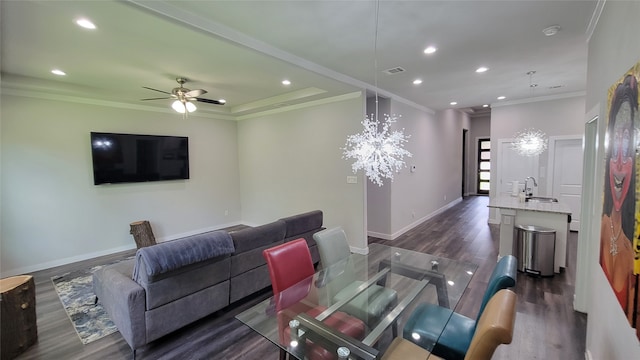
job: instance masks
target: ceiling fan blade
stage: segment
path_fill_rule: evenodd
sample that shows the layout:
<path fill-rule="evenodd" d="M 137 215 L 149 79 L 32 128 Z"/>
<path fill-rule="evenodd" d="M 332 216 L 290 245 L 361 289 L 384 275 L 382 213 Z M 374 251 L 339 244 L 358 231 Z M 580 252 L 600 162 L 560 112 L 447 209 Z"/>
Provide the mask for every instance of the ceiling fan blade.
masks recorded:
<path fill-rule="evenodd" d="M 162 100 L 171 99 L 174 97 L 162 97 L 158 98 L 151 98 L 141 99 L 141 101 L 150 100 Z"/>
<path fill-rule="evenodd" d="M 155 91 L 167 94 L 171 94 L 172 93 L 161 90 L 156 89 L 144 86 L 142 87 L 144 88 Z"/>
<path fill-rule="evenodd" d="M 201 102 L 213 104 L 220 105 L 224 105 L 224 103 L 217 100 L 208 99 L 204 98 L 194 98 L 196 101 Z"/>
<path fill-rule="evenodd" d="M 194 98 L 204 94 L 208 92 L 207 91 L 202 89 L 193 89 L 195 90 L 191 90 L 186 93 L 185 92 L 185 96 L 190 97 L 194 97 Z"/>

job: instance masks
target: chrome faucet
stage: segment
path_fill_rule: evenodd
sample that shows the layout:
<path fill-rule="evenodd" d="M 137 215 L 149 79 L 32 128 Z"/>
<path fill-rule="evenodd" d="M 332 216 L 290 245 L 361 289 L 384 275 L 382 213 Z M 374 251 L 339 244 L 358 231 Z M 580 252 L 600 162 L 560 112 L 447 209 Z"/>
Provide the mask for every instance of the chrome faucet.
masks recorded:
<path fill-rule="evenodd" d="M 525 195 L 526 197 L 530 197 L 533 196 L 533 190 L 532 188 L 527 186 L 528 185 L 528 181 L 530 178 L 533 182 L 533 184 L 536 188 L 538 186 L 535 178 L 531 176 L 530 176 L 526 178 L 524 182 Z"/>

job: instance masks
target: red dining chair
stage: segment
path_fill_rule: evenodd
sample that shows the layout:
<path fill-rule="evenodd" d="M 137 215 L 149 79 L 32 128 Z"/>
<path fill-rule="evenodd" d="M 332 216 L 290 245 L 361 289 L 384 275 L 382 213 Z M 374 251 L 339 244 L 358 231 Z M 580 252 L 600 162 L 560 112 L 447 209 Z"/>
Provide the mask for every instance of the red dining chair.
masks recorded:
<path fill-rule="evenodd" d="M 301 300 L 305 299 L 311 291 L 314 272 L 313 264 L 307 243 L 304 239 L 297 239 L 271 248 L 265 249 L 263 253 L 267 263 L 271 280 L 278 317 L 278 324 L 280 343 L 286 347 L 290 341 L 289 321 L 297 314 L 305 313 L 314 318 L 327 308 L 323 306 L 305 305 Z M 365 334 L 365 324 L 360 320 L 338 311 L 324 320 L 325 324 L 347 335 L 357 339 L 362 339 Z M 335 358 L 334 354 L 323 348 L 309 343 L 308 357 L 313 360 L 320 359 L 331 359 Z M 280 355 L 281 360 L 286 357 L 286 352 L 281 348 Z"/>

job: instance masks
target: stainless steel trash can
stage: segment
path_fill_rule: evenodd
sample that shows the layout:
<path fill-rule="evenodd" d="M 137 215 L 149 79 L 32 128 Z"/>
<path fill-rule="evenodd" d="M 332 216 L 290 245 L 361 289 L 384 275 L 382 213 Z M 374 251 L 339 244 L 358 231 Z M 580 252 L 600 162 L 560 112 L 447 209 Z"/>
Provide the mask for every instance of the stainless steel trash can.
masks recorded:
<path fill-rule="evenodd" d="M 514 228 L 514 240 L 513 247 L 514 255 L 518 260 L 518 270 L 522 272 L 543 276 L 554 276 L 555 238 L 556 233 L 554 229 L 530 225 L 516 225 Z"/>

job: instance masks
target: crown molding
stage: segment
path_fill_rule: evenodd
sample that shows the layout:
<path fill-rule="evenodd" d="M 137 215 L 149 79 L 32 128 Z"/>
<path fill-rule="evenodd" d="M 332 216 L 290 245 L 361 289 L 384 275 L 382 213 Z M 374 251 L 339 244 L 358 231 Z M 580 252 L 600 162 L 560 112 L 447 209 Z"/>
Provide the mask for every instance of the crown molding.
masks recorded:
<path fill-rule="evenodd" d="M 545 96 L 509 101 L 497 103 L 492 103 L 490 108 L 495 108 L 514 105 L 539 102 L 555 100 L 577 97 L 582 97 L 586 96 L 586 91 L 581 91 L 579 92 L 572 92 L 554 95 Z"/>

